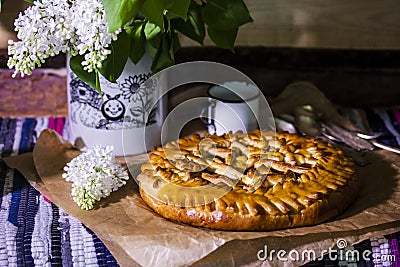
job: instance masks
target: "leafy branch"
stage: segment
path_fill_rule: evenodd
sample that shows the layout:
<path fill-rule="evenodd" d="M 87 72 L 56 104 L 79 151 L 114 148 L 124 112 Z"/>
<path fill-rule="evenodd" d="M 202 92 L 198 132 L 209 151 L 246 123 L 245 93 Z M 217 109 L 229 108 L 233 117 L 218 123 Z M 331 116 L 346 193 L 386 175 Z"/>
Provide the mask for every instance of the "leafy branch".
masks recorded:
<path fill-rule="evenodd" d="M 114 48 L 108 57 L 120 59 L 110 66 L 108 58 L 104 67 L 98 71 L 111 81 L 116 81 L 128 57 L 136 64 L 146 52 L 153 60 L 151 69 L 154 73 L 173 65 L 175 61 L 175 54 L 181 46 L 178 36 L 178 32 L 203 45 L 207 30 L 210 38 L 216 46 L 234 51 L 234 45 L 239 27 L 253 21 L 247 8 L 242 0 L 209 0 L 205 1 L 185 0 L 112 0 L 102 0 L 105 10 L 110 32 L 123 28 L 123 41 L 116 41 L 112 43 Z"/>
<path fill-rule="evenodd" d="M 206 33 L 216 46 L 233 51 L 239 27 L 253 21 L 243 0 L 101 0 L 103 4 L 106 18 L 110 33 L 122 29 L 117 38 L 107 47 L 111 52 L 102 63 L 102 67 L 89 72 L 83 68 L 82 63 L 85 59 L 84 55 L 71 55 L 70 66 L 77 76 L 100 92 L 99 73 L 111 82 L 115 82 L 121 74 L 129 57 L 134 63 L 138 63 L 146 52 L 152 59 L 151 72 L 155 73 L 175 64 L 175 54 L 181 46 L 178 32 L 203 45 Z M 4 0 L 0 0 L 0 10 L 2 6 Z M 35 0 L 24 0 L 32 3 Z"/>

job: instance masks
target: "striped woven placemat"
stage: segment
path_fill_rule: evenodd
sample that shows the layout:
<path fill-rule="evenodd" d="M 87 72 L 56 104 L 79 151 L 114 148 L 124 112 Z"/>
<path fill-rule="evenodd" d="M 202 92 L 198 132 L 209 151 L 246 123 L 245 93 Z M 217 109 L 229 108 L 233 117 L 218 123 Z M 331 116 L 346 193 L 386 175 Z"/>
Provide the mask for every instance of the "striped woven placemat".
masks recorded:
<path fill-rule="evenodd" d="M 0 266 L 119 266 L 109 251 L 93 232 L 78 221 L 50 202 L 36 190 L 28 184 L 21 174 L 7 167 L 0 159 L 0 189 L 2 193 L 0 200 L 1 207 L 0 214 Z M 47 128 L 53 129 L 62 134 L 65 120 L 61 118 L 30 118 L 12 119 L 2 118 L 0 122 L 0 131 L 1 157 L 9 156 L 31 151 L 40 132 Z"/>

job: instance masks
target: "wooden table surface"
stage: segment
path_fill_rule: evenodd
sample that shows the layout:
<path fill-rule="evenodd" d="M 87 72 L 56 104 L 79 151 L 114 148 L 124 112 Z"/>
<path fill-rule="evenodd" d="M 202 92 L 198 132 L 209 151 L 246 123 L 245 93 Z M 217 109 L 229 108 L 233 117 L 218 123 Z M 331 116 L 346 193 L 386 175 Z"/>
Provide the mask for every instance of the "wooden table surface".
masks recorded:
<path fill-rule="evenodd" d="M 34 71 L 32 75 L 24 78 L 12 78 L 12 71 L 3 69 L 0 69 L 0 117 L 7 117 L 11 118 L 22 117 L 37 117 L 46 116 L 63 117 L 68 115 L 67 102 L 66 77 L 51 74 L 47 74 L 40 70 Z"/>

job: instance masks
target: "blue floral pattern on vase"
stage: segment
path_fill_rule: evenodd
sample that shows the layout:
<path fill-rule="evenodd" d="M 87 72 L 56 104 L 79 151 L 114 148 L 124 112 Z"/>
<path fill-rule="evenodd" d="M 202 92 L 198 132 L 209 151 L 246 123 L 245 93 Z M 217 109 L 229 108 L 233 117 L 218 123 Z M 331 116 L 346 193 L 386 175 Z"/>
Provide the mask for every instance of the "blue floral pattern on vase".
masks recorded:
<path fill-rule="evenodd" d="M 154 93 L 156 89 L 156 84 L 150 86 L 143 86 L 144 82 L 151 76 L 151 73 L 128 76 L 121 82 L 117 84 L 107 83 L 107 89 L 102 96 L 90 86 L 82 81 L 74 74 L 70 72 L 70 110 L 70 118 L 74 123 L 78 123 L 78 121 L 87 127 L 99 129 L 105 129 L 109 130 L 127 128 L 137 128 L 147 126 L 157 122 L 157 114 L 158 106 L 155 102 Z"/>

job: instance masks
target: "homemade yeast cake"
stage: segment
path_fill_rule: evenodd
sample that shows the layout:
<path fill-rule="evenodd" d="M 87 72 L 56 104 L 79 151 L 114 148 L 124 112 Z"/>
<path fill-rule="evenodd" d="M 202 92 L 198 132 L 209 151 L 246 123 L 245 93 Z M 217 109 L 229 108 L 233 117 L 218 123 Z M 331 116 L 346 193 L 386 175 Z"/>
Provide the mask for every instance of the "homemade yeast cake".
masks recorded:
<path fill-rule="evenodd" d="M 346 157 L 341 150 L 317 140 L 292 134 L 261 131 L 257 130 L 247 134 L 239 132 L 234 134 L 198 136 L 194 135 L 180 139 L 157 148 L 150 154 L 148 163 L 142 165 L 138 179 L 141 197 L 157 213 L 168 219 L 197 226 L 223 230 L 244 230 L 263 231 L 317 224 L 337 215 L 345 209 L 354 199 L 358 190 L 358 180 L 352 160 Z"/>

